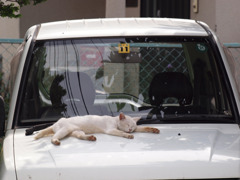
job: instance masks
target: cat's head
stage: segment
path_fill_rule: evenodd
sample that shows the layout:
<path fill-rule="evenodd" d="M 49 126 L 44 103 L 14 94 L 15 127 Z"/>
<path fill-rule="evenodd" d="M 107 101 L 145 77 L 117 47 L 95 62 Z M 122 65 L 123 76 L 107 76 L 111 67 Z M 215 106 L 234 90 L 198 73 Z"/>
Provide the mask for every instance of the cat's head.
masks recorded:
<path fill-rule="evenodd" d="M 138 120 L 140 120 L 141 117 L 132 117 L 125 115 L 122 113 L 120 113 L 118 122 L 118 129 L 122 131 L 130 133 L 130 132 L 134 132 L 137 127 L 137 124 L 136 124 Z"/>

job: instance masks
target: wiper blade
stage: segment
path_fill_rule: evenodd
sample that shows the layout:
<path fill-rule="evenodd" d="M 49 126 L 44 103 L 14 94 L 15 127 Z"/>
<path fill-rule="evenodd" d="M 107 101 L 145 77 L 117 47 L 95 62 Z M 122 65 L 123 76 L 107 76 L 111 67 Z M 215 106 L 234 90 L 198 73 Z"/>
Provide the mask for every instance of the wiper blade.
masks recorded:
<path fill-rule="evenodd" d="M 36 125 L 25 130 L 25 135 L 28 136 L 33 134 L 33 132 L 41 130 L 46 128 L 52 125 L 54 123 L 45 123 L 47 124 L 42 124 Z"/>

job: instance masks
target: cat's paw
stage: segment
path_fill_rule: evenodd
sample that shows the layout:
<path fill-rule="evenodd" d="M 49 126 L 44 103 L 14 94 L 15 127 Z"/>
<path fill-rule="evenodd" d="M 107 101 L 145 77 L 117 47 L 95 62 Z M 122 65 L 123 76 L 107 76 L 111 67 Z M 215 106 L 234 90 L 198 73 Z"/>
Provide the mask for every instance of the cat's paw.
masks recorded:
<path fill-rule="evenodd" d="M 159 134 L 160 132 L 160 130 L 156 128 L 149 127 L 145 127 L 144 131 L 147 132 Z"/>
<path fill-rule="evenodd" d="M 160 132 L 160 130 L 156 128 L 153 128 L 151 129 L 153 133 L 159 134 Z"/>
<path fill-rule="evenodd" d="M 59 140 L 57 139 L 52 139 L 52 141 L 51 142 L 55 145 L 60 145 L 61 144 Z"/>
<path fill-rule="evenodd" d="M 92 141 L 96 141 L 97 139 L 95 136 L 91 135 L 92 136 L 88 136 L 87 139 L 87 140 Z"/>
<path fill-rule="evenodd" d="M 132 134 L 128 134 L 124 136 L 126 137 L 124 138 L 133 139 L 134 139 L 134 136 Z"/>

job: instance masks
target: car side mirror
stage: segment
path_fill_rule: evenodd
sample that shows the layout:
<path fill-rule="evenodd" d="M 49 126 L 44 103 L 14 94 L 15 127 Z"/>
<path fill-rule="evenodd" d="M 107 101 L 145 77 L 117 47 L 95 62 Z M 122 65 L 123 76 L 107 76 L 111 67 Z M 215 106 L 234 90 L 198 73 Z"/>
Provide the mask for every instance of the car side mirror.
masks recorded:
<path fill-rule="evenodd" d="M 4 101 L 2 96 L 0 96 L 0 137 L 4 136 L 5 134 L 5 108 Z"/>

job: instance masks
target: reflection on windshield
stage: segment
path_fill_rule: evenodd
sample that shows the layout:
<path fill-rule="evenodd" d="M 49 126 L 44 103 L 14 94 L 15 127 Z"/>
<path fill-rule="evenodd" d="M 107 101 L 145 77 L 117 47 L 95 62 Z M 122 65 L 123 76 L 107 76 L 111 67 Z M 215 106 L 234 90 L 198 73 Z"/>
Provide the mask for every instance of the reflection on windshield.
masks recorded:
<path fill-rule="evenodd" d="M 38 41 L 33 51 L 31 68 L 26 86 L 21 114 L 22 123 L 36 120 L 41 121 L 52 118 L 67 117 L 90 114 L 116 116 L 120 111 L 130 115 L 141 115 L 147 119 L 164 118 L 168 116 L 191 115 L 223 115 L 231 117 L 231 112 L 225 87 L 219 76 L 214 55 L 207 41 L 203 38 L 188 38 L 163 41 L 159 38 L 149 37 L 141 38 L 99 38 L 83 39 Z"/>

